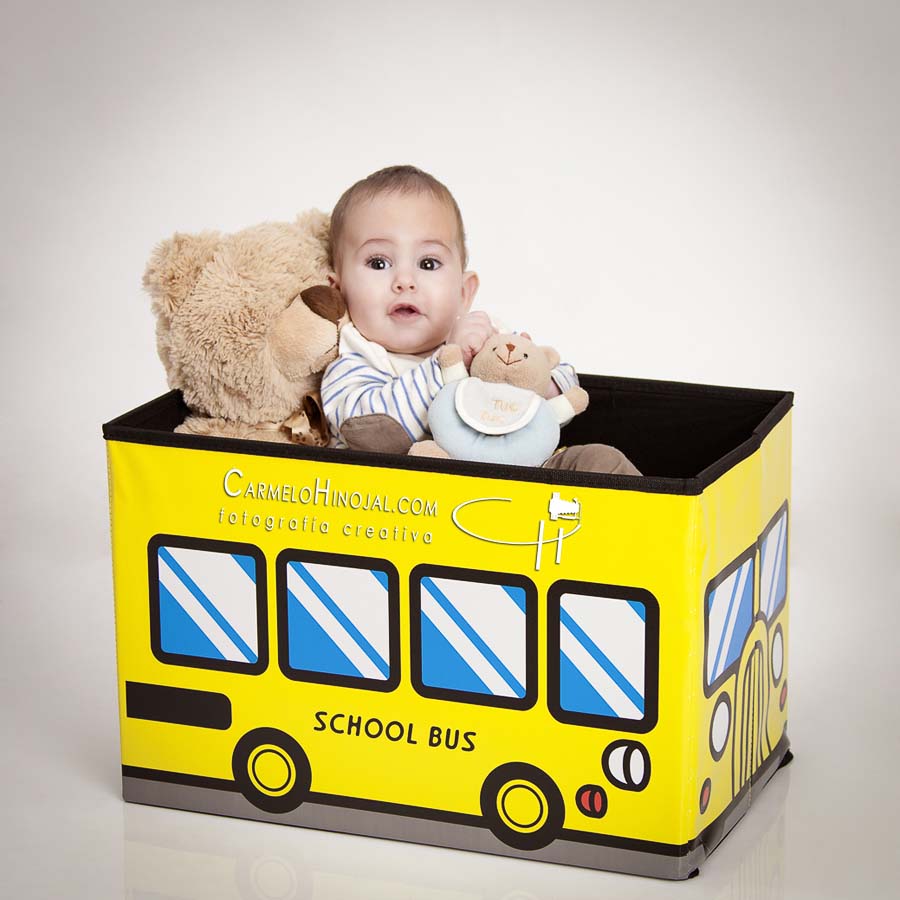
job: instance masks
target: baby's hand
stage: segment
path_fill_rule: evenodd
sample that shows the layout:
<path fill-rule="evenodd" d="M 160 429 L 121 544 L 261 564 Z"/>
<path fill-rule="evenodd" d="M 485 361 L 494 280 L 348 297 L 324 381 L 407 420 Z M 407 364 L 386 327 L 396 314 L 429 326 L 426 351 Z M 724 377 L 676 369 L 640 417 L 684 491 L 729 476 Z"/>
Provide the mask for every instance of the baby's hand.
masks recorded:
<path fill-rule="evenodd" d="M 447 339 L 447 343 L 457 344 L 462 348 L 464 366 L 468 369 L 474 355 L 478 353 L 490 336 L 496 332 L 491 323 L 489 316 L 484 311 L 477 311 L 466 314 L 457 319 Z"/>

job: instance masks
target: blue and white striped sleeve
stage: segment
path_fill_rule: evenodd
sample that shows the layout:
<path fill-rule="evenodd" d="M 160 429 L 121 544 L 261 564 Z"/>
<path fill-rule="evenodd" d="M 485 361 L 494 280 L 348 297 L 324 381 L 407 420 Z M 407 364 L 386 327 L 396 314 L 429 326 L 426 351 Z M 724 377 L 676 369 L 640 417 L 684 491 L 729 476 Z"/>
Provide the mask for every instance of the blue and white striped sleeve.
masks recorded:
<path fill-rule="evenodd" d="M 553 380 L 558 387 L 561 393 L 563 393 L 570 388 L 580 386 L 575 369 L 571 364 L 565 363 L 560 363 L 557 367 L 552 370 L 551 375 Z"/>
<path fill-rule="evenodd" d="M 333 435 L 337 438 L 337 447 L 346 446 L 340 439 L 340 427 L 349 418 L 377 413 L 388 415 L 400 424 L 414 441 L 422 439 L 428 431 L 427 422 L 428 409 L 443 384 L 440 368 L 435 357 L 430 357 L 398 377 L 373 366 L 359 354 L 349 353 L 342 356 L 327 368 L 322 380 L 321 391 L 323 409 Z"/>

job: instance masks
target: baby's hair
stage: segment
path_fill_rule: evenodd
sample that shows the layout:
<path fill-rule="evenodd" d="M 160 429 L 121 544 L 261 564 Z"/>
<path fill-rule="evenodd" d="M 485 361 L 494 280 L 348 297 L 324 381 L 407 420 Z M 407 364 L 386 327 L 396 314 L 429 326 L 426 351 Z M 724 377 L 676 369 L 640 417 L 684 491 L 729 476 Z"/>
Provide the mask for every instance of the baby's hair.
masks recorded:
<path fill-rule="evenodd" d="M 403 194 L 410 193 L 427 192 L 453 210 L 457 225 L 457 237 L 463 270 L 468 263 L 464 226 L 459 208 L 453 196 L 447 187 L 431 175 L 411 165 L 399 165 L 381 169 L 352 185 L 340 198 L 331 215 L 329 242 L 330 263 L 333 269 L 337 261 L 335 255 L 348 213 L 354 204 L 372 199 L 380 194 L 394 192 Z"/>

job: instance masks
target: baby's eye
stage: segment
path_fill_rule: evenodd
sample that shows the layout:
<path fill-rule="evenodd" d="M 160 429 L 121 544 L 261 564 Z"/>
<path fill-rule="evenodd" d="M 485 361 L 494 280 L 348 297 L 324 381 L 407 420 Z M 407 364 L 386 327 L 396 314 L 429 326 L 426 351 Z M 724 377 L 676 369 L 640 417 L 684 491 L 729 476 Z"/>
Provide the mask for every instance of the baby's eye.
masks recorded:
<path fill-rule="evenodd" d="M 366 260 L 365 265 L 370 268 L 376 270 L 382 270 L 387 269 L 390 265 L 389 261 L 385 258 L 380 256 L 373 256 Z"/>
<path fill-rule="evenodd" d="M 419 261 L 419 267 L 424 270 L 430 271 L 434 271 L 440 268 L 442 264 L 437 258 L 431 257 L 426 257 Z"/>

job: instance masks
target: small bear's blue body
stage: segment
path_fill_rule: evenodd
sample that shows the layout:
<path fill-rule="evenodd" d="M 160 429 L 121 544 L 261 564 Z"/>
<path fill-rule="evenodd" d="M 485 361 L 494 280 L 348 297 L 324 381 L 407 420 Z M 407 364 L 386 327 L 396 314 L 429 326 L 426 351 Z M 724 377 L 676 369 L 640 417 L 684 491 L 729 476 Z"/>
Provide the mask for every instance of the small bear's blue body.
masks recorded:
<path fill-rule="evenodd" d="M 456 407 L 456 392 L 465 381 L 454 381 L 444 386 L 434 399 L 429 411 L 429 426 L 436 443 L 453 458 L 479 462 L 529 466 L 541 466 L 553 453 L 559 444 L 560 428 L 557 417 L 547 401 L 541 398 L 539 407 L 533 418 L 520 429 L 504 434 L 487 434 L 477 431 L 461 419 Z"/>

